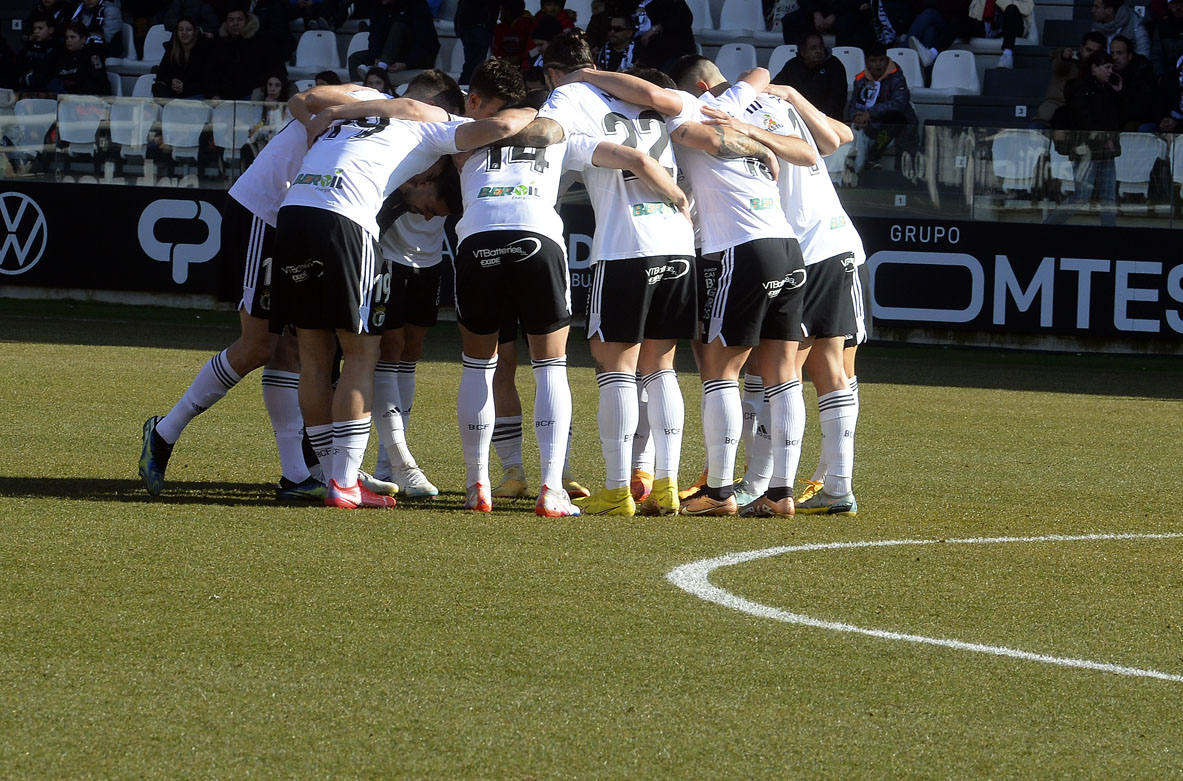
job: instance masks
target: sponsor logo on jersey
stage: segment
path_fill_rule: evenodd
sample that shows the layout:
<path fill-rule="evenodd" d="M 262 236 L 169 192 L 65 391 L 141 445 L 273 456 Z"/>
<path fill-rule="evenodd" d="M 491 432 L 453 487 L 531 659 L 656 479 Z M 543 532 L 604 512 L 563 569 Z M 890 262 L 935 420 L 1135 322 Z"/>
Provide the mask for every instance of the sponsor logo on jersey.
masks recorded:
<path fill-rule="evenodd" d="M 484 268 L 495 267 L 501 264 L 502 259 L 506 259 L 510 262 L 519 262 L 530 258 L 542 249 L 540 240 L 530 237 L 526 237 L 515 241 L 503 247 L 491 248 L 480 248 L 473 251 L 473 255 L 478 261 L 480 266 Z"/>
<path fill-rule="evenodd" d="M 784 125 L 776 120 L 774 117 L 767 113 L 764 113 L 761 118 L 763 127 L 767 131 L 779 134 Z"/>
<path fill-rule="evenodd" d="M 170 263 L 172 267 L 172 278 L 175 283 L 182 284 L 188 280 L 189 265 L 204 263 L 214 258 L 219 252 L 221 235 L 221 214 L 213 205 L 205 201 L 172 199 L 160 199 L 149 204 L 141 214 L 137 229 L 138 237 L 142 250 L 152 260 Z M 206 233 L 205 238 L 200 244 L 176 240 L 179 223 L 199 222 Z M 188 236 L 193 235 L 192 229 L 186 229 Z M 170 232 L 174 238 L 170 240 Z"/>
<path fill-rule="evenodd" d="M 540 190 L 532 183 L 527 184 L 523 184 L 500 186 L 490 186 L 482 187 L 478 192 L 477 198 L 513 197 L 530 196 L 536 197 L 540 195 Z"/>
<path fill-rule="evenodd" d="M 319 277 L 323 276 L 324 270 L 324 262 L 317 260 L 311 260 L 305 263 L 297 265 L 290 265 L 282 267 L 282 271 L 290 277 L 292 281 L 298 283 L 303 282 L 313 277 Z"/>
<path fill-rule="evenodd" d="M 804 269 L 798 269 L 791 272 L 782 279 L 764 281 L 762 285 L 767 294 L 768 298 L 775 298 L 785 289 L 793 290 L 799 288 L 805 283 L 806 273 Z"/>
<path fill-rule="evenodd" d="M 750 208 L 755 211 L 771 209 L 777 206 L 776 199 L 772 198 L 753 198 L 749 200 Z"/>
<path fill-rule="evenodd" d="M 680 278 L 686 275 L 689 270 L 689 262 L 683 259 L 671 259 L 660 266 L 645 269 L 649 286 L 655 285 L 664 280 L 672 280 Z"/>
<path fill-rule="evenodd" d="M 845 227 L 847 223 L 845 216 L 832 216 L 830 222 L 830 230 L 836 230 Z"/>
<path fill-rule="evenodd" d="M 338 168 L 332 174 L 327 174 L 304 172 L 299 173 L 292 182 L 292 185 L 310 185 L 318 188 L 339 189 L 343 189 L 344 185 L 344 174 L 343 170 Z"/>
<path fill-rule="evenodd" d="M 657 214 L 676 213 L 676 209 L 668 204 L 660 202 L 643 202 L 630 205 L 632 216 L 636 217 L 647 216 Z"/>
<path fill-rule="evenodd" d="M 0 195 L 0 217 L 3 221 L 4 238 L 0 251 L 0 274 L 17 275 L 27 271 L 37 264 L 43 255 L 47 244 L 48 235 L 45 215 L 37 203 L 25 194 L 17 192 L 6 192 Z"/>

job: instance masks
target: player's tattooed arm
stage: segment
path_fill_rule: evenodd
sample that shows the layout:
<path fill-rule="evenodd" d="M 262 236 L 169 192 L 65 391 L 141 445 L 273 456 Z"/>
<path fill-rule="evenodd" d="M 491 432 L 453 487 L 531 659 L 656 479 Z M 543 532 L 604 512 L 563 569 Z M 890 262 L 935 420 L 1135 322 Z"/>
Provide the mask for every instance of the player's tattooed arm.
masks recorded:
<path fill-rule="evenodd" d="M 713 156 L 724 159 L 750 157 L 759 161 L 776 177 L 779 171 L 777 156 L 765 145 L 729 127 L 721 125 L 710 126 L 696 122 L 688 122 L 681 125 L 671 133 L 670 138 L 677 144 L 697 149 Z"/>
<path fill-rule="evenodd" d="M 703 123 L 716 128 L 726 128 L 737 134 L 745 136 L 772 150 L 779 158 L 794 165 L 814 166 L 818 161 L 813 149 L 808 142 L 798 136 L 791 136 L 774 133 L 742 121 L 712 107 L 705 107 L 701 110 L 708 118 Z"/>
<path fill-rule="evenodd" d="M 677 114 L 683 109 L 682 99 L 674 92 L 629 74 L 589 69 L 580 69 L 569 74 L 563 82 L 582 81 L 628 102 L 652 108 L 665 115 L 672 116 Z"/>
<path fill-rule="evenodd" d="M 540 117 L 534 119 L 520 131 L 512 136 L 495 142 L 493 146 L 506 146 L 530 148 L 540 148 L 561 142 L 565 137 L 565 132 L 559 123 L 549 118 Z"/>

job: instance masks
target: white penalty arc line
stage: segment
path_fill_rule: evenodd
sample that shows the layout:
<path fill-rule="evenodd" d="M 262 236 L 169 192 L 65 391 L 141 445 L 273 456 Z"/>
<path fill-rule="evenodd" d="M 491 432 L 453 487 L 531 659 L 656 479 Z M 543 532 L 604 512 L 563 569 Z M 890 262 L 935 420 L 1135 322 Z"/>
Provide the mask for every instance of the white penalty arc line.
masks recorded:
<path fill-rule="evenodd" d="M 1049 535 L 1045 536 L 948 539 L 913 539 L 820 543 L 779 547 L 735 553 L 689 563 L 671 570 L 666 577 L 672 584 L 701 599 L 762 618 L 769 618 L 787 623 L 890 640 L 935 646 L 1074 668 L 1183 683 L 1183 675 L 1088 660 L 1040 654 L 1007 647 L 895 632 L 818 619 L 752 602 L 711 584 L 709 578 L 711 572 L 717 569 L 790 553 L 813 551 L 904 546 L 950 545 L 1137 540 L 1162 540 L 1183 538 L 1183 533 L 1131 533 L 1124 534 Z"/>

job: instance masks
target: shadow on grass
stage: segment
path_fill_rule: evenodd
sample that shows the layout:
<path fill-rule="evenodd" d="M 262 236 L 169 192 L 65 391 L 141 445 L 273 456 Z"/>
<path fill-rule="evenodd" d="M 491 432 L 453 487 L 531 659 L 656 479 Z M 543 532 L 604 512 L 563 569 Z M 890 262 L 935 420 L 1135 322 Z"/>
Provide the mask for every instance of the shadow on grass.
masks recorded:
<path fill-rule="evenodd" d="M 177 481 L 166 483 L 165 490 L 159 497 L 149 496 L 139 480 L 99 478 L 41 477 L 0 477 L 0 498 L 19 499 L 72 499 L 95 501 L 176 505 L 317 507 L 316 502 L 281 502 L 275 499 L 273 485 L 254 483 Z M 456 491 L 442 491 L 438 497 L 410 498 L 398 497 L 398 508 L 440 511 L 464 511 L 465 493 Z M 498 500 L 493 513 L 519 513 L 533 510 L 534 499 L 524 500 Z"/>

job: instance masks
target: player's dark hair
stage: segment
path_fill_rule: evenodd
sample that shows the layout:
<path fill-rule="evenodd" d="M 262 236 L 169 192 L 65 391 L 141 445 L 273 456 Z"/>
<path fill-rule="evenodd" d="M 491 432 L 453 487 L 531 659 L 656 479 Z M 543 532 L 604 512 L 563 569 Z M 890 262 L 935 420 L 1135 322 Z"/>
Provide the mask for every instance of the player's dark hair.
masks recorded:
<path fill-rule="evenodd" d="M 500 98 L 508 105 L 516 103 L 522 99 L 526 92 L 520 68 L 506 59 L 500 58 L 490 58 L 477 67 L 472 74 L 469 85 L 469 90 L 487 99 Z"/>
<path fill-rule="evenodd" d="M 333 70 L 326 70 L 316 73 L 314 79 L 327 85 L 340 85 L 342 82 L 340 76 Z"/>
<path fill-rule="evenodd" d="M 544 55 L 544 67 L 551 68 L 564 72 L 570 72 L 581 68 L 592 67 L 595 62 L 585 32 L 577 28 L 572 28 L 556 36 L 549 44 Z"/>
<path fill-rule="evenodd" d="M 676 84 L 681 84 L 689 73 L 700 68 L 703 62 L 712 62 L 707 58 L 698 54 L 687 54 L 677 59 L 669 69 L 668 74 Z"/>
<path fill-rule="evenodd" d="M 422 72 L 409 82 L 403 96 L 435 105 L 453 114 L 462 114 L 464 110 L 464 96 L 454 79 L 446 73 L 437 69 L 430 69 Z"/>
<path fill-rule="evenodd" d="M 665 89 L 676 89 L 676 82 L 667 74 L 657 69 L 644 67 L 634 66 L 624 72 Z"/>
<path fill-rule="evenodd" d="M 532 108 L 538 111 L 545 104 L 548 99 L 551 91 L 543 88 L 541 89 L 534 89 L 527 91 L 524 98 L 516 104 L 517 107 L 526 108 Z"/>

